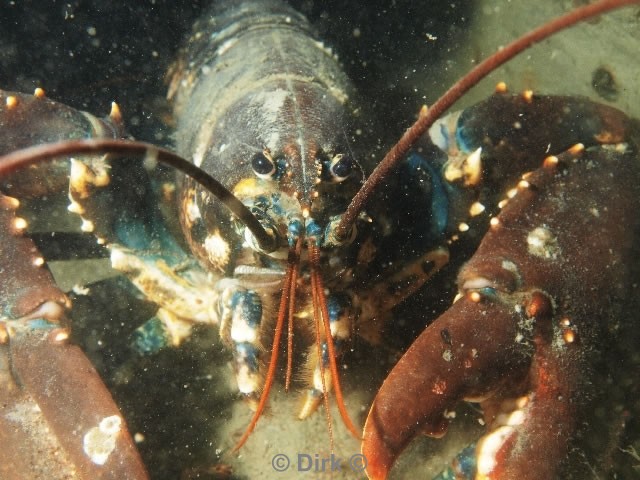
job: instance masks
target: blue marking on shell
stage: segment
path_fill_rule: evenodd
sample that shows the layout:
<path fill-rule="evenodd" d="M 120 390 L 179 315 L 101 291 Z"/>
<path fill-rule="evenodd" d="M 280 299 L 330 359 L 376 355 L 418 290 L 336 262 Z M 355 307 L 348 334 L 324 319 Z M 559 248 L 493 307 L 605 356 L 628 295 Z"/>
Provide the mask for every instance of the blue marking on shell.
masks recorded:
<path fill-rule="evenodd" d="M 335 296 L 330 296 L 327 300 L 327 307 L 329 315 L 330 323 L 336 321 L 339 317 L 342 310 L 342 306 L 339 301 Z"/>
<path fill-rule="evenodd" d="M 285 159 L 283 158 L 279 158 L 275 160 L 276 168 L 276 172 L 274 176 L 275 179 L 277 180 L 281 178 L 285 175 L 287 168 L 287 163 Z"/>
<path fill-rule="evenodd" d="M 304 227 L 302 222 L 298 219 L 294 219 L 288 223 L 288 234 L 289 242 L 290 246 L 293 246 L 302 233 Z"/>
<path fill-rule="evenodd" d="M 140 355 L 150 355 L 156 353 L 169 345 L 169 335 L 164 325 L 160 319 L 156 317 L 153 317 L 136 329 L 133 333 L 133 347 Z"/>
<path fill-rule="evenodd" d="M 490 287 L 485 287 L 478 290 L 478 292 L 482 295 L 487 297 L 496 298 L 497 296 L 497 292 L 496 288 Z"/>
<path fill-rule="evenodd" d="M 255 346 L 248 342 L 238 342 L 235 346 L 236 355 L 235 356 L 237 364 L 242 365 L 246 365 L 251 372 L 258 372 L 259 368 L 259 354 L 258 350 Z"/>
<path fill-rule="evenodd" d="M 329 314 L 330 322 L 334 322 L 340 320 L 341 315 L 345 312 L 345 307 L 351 306 L 351 302 L 349 297 L 345 295 L 330 295 L 327 299 L 327 308 Z"/>
<path fill-rule="evenodd" d="M 271 206 L 271 202 L 270 200 L 267 196 L 263 195 L 256 195 L 253 199 L 253 206 L 260 209 L 265 210 Z"/>
<path fill-rule="evenodd" d="M 40 318 L 38 319 L 33 319 L 28 321 L 27 324 L 31 330 L 49 330 L 60 327 L 60 325 L 56 323 L 52 323 L 45 319 Z"/>
<path fill-rule="evenodd" d="M 233 293 L 231 301 L 231 309 L 234 311 L 234 315 L 240 315 L 251 328 L 258 328 L 260 325 L 262 317 L 262 303 L 259 296 L 255 291 L 247 290 L 240 290 Z"/>
<path fill-rule="evenodd" d="M 465 123 L 466 117 L 465 113 L 474 111 L 471 108 L 462 112 L 459 117 L 457 123 L 455 131 L 455 136 L 457 145 L 461 152 L 468 154 L 477 149 L 478 145 L 474 145 L 472 141 L 473 136 L 467 130 Z"/>
<path fill-rule="evenodd" d="M 434 478 L 433 480 L 473 480 L 476 475 L 476 444 L 474 443 L 464 448 L 455 458 L 452 462 L 452 464 Z"/>
<path fill-rule="evenodd" d="M 437 238 L 443 235 L 446 231 L 448 219 L 449 199 L 445 185 L 439 171 L 434 168 L 432 164 L 420 155 L 412 151 L 407 158 L 410 170 L 417 171 L 420 167 L 428 171 L 431 181 L 431 205 L 429 206 L 431 215 L 430 229 L 429 233 L 432 238 Z"/>
<path fill-rule="evenodd" d="M 274 214 L 278 216 L 282 216 L 285 212 L 282 206 L 280 201 L 281 199 L 281 195 L 277 193 L 273 193 L 271 196 L 271 208 Z"/>
<path fill-rule="evenodd" d="M 173 236 L 169 231 L 157 212 L 151 212 L 150 219 L 138 218 L 128 212 L 116 219 L 114 229 L 118 242 L 130 249 L 138 251 L 155 252 L 155 255 L 148 254 L 143 256 L 147 258 L 161 258 L 170 266 L 185 262 L 189 259 L 186 254 L 178 244 Z"/>
<path fill-rule="evenodd" d="M 322 242 L 323 229 L 314 219 L 309 219 L 306 223 L 306 236 L 318 239 L 317 244 L 321 244 Z"/>

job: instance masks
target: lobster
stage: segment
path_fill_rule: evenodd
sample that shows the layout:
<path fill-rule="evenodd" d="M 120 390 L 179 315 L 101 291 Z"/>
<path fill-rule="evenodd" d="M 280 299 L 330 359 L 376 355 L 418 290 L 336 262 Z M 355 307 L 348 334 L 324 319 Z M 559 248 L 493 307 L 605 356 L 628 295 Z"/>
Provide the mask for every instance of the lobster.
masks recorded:
<path fill-rule="evenodd" d="M 182 255 L 180 248 L 171 241 L 162 226 L 156 226 L 156 215 L 131 214 L 131 223 L 114 211 L 100 193 L 106 186 L 105 176 L 116 193 L 126 190 L 131 184 L 118 184 L 125 176 L 115 170 L 105 173 L 104 161 L 74 162 L 71 177 L 71 210 L 84 216 L 83 230 L 95 232 L 100 242 L 110 245 L 112 263 L 117 268 L 128 273 L 138 288 L 162 306 L 163 313 L 156 316 L 156 323 L 142 330 L 143 348 L 154 349 L 157 342 L 180 343 L 189 332 L 190 324 L 186 320 L 220 324 L 221 335 L 234 351 L 236 377 L 244 395 L 257 410 L 250 427 L 238 443 L 244 443 L 264 408 L 270 385 L 273 381 L 279 336 L 274 337 L 269 370 L 264 381 L 264 341 L 256 331 L 261 332 L 263 312 L 279 310 L 277 331 L 281 331 L 285 318 L 292 326 L 295 311 L 302 320 L 308 317 L 324 319 L 324 331 L 316 324 L 316 338 L 307 356 L 311 359 L 309 368 L 313 373 L 307 401 L 300 416 L 305 416 L 326 398 L 332 382 L 339 399 L 340 393 L 336 364 L 340 349 L 350 334 L 350 323 L 357 323 L 360 329 L 371 319 L 391 309 L 411 294 L 447 261 L 447 255 L 440 247 L 443 239 L 452 235 L 452 228 L 464 230 L 468 225 L 462 221 L 468 216 L 460 210 L 471 205 L 473 213 L 497 202 L 482 188 L 493 194 L 524 171 L 537 168 L 536 163 L 550 145 L 561 150 L 580 140 L 587 143 L 595 138 L 604 143 L 629 142 L 630 146 L 610 149 L 588 145 L 584 171 L 579 167 L 567 168 L 574 160 L 560 155 L 558 160 L 549 160 L 541 172 L 535 171 L 519 184 L 521 189 L 533 192 L 555 188 L 554 178 L 578 171 L 585 185 L 577 193 L 562 184 L 569 198 L 565 221 L 577 215 L 578 204 L 587 191 L 594 191 L 614 204 L 631 204 L 634 197 L 631 184 L 619 197 L 610 197 L 610 178 L 602 187 L 588 175 L 594 164 L 608 169 L 619 160 L 627 169 L 621 175 L 622 179 L 635 178 L 635 172 L 629 159 L 635 153 L 630 123 L 617 112 L 587 103 L 564 98 L 539 98 L 528 94 L 521 99 L 500 93 L 489 102 L 467 110 L 455 120 L 454 127 L 442 122 L 432 133 L 433 141 L 446 152 L 445 156 L 426 139 L 424 145 L 409 157 L 406 168 L 395 186 L 392 182 L 385 195 L 400 202 L 407 201 L 411 208 L 420 203 L 430 209 L 431 223 L 417 221 L 415 216 L 409 215 L 404 219 L 398 219 L 383 206 L 384 200 L 379 198 L 367 208 L 367 216 L 360 216 L 358 223 L 359 232 L 345 235 L 344 218 L 340 214 L 359 185 L 361 172 L 370 170 L 369 166 L 350 157 L 347 144 L 356 139 L 338 135 L 337 142 L 325 124 L 315 125 L 311 116 L 311 125 L 316 128 L 314 141 L 298 142 L 286 140 L 287 147 L 283 150 L 279 145 L 280 137 L 289 138 L 290 132 L 264 126 L 277 124 L 273 119 L 285 117 L 293 108 L 294 118 L 304 117 L 304 106 L 290 107 L 287 93 L 296 90 L 289 83 L 299 81 L 301 90 L 310 95 L 309 91 L 318 88 L 317 98 L 323 112 L 333 112 L 332 119 L 340 117 L 349 86 L 333 63 L 317 60 L 328 69 L 318 75 L 319 81 L 310 82 L 304 74 L 283 78 L 267 96 L 264 89 L 254 97 L 240 94 L 238 104 L 244 107 L 233 115 L 228 115 L 236 105 L 232 94 L 221 112 L 209 117 L 196 90 L 206 88 L 211 92 L 231 90 L 235 87 L 256 83 L 275 74 L 268 71 L 276 62 L 265 62 L 267 71 L 254 67 L 255 77 L 244 77 L 218 62 L 222 55 L 231 54 L 229 64 L 233 65 L 235 43 L 249 42 L 237 51 L 241 54 L 249 51 L 268 56 L 273 50 L 259 51 L 261 41 L 253 40 L 251 35 L 265 26 L 274 31 L 274 43 L 283 42 L 289 32 L 301 39 L 309 38 L 305 20 L 293 11 L 278 5 L 253 5 L 249 8 L 227 11 L 216 17 L 214 34 L 206 33 L 207 25 L 196 27 L 193 42 L 195 48 L 177 64 L 171 95 L 177 95 L 178 135 L 178 148 L 192 158 L 197 166 L 209 166 L 211 152 L 224 159 L 227 152 L 241 152 L 241 158 L 251 159 L 239 164 L 232 158 L 223 161 L 219 176 L 228 180 L 235 193 L 258 219 L 266 234 L 261 240 L 259 232 L 232 219 L 197 183 L 187 178 L 182 181 L 180 203 L 183 207 L 182 226 L 197 258 L 212 271 L 228 272 L 228 265 L 234 265 L 233 274 L 217 285 L 202 275 L 201 267 Z M 519 239 L 509 239 L 502 245 L 504 235 L 495 240 L 493 234 L 510 214 L 519 220 L 523 205 L 514 199 L 492 223 L 492 229 L 462 274 L 461 288 L 467 293 L 472 305 L 468 307 L 466 298 L 458 301 L 450 311 L 456 319 L 475 315 L 473 305 L 494 306 L 511 305 L 518 315 L 525 311 L 530 324 L 544 321 L 556 316 L 557 301 L 554 292 L 547 293 L 542 285 L 530 300 L 522 292 L 529 287 L 529 270 L 540 270 L 540 264 L 526 268 L 520 264 L 521 255 L 514 246 L 523 244 Z M 442 405 L 417 406 L 405 396 L 415 385 L 425 385 L 424 380 L 413 383 L 415 375 L 424 375 L 416 366 L 424 365 L 423 358 L 413 352 L 422 348 L 416 345 L 407 354 L 386 382 L 376 400 L 365 429 L 364 454 L 370 463 L 368 472 L 375 477 L 383 477 L 392 462 L 416 431 L 401 426 L 416 419 L 415 410 L 425 409 L 437 419 L 427 427 L 432 434 L 443 433 Z M 520 348 L 514 355 L 494 360 L 497 364 L 513 362 L 518 373 L 509 378 L 489 379 L 486 383 L 473 380 L 484 395 L 492 394 L 506 381 L 511 389 L 499 393 L 498 398 L 505 400 L 528 390 L 518 383 L 529 381 L 527 360 L 542 361 L 530 349 L 534 343 L 544 350 L 547 338 L 530 338 L 531 330 L 513 332 L 514 319 L 505 314 L 504 339 L 520 338 Z M 526 124 L 520 118 L 537 115 L 555 118 L 561 126 L 569 125 L 559 132 L 561 139 L 545 142 L 534 136 L 529 124 L 510 135 L 507 147 L 485 166 L 488 158 L 494 158 L 485 137 L 494 138 L 493 130 L 488 132 L 479 127 L 501 117 L 504 123 L 496 122 L 496 131 L 503 132 L 516 123 Z M 465 356 L 453 347 L 462 348 L 470 342 L 459 342 L 458 335 L 462 334 L 453 325 L 440 328 L 439 320 L 425 331 L 430 333 L 424 342 L 433 346 L 435 336 L 454 350 L 440 356 L 456 360 Z M 512 268 L 508 271 L 514 278 L 505 279 L 489 267 L 491 263 L 481 256 L 486 249 L 488 258 L 501 249 L 513 247 Z M 588 340 L 607 337 L 603 332 L 592 333 L 578 321 L 577 327 L 571 323 L 572 310 L 561 311 L 566 344 L 574 344 L 576 332 Z M 240 125 L 252 125 L 256 123 L 256 132 L 252 134 L 259 142 L 243 139 L 230 146 L 224 139 L 237 137 Z M 323 58 L 331 56 L 322 46 L 301 41 L 299 47 L 310 59 L 315 51 Z M 395 252 L 390 248 L 414 221 L 418 224 L 418 229 L 412 229 L 405 248 Z M 481 395 L 473 389 L 462 393 L 458 391 L 443 399 L 449 402 L 445 408 L 452 406 L 459 398 Z M 592 119 L 596 126 L 590 124 L 572 138 L 569 134 L 582 117 Z M 548 240 L 549 230 L 545 226 L 535 230 L 538 235 L 530 243 L 556 242 Z M 556 246 L 539 257 L 554 259 L 569 248 Z M 395 407 L 405 404 L 409 406 L 407 410 L 400 409 L 400 416 L 387 419 L 383 415 L 392 409 L 385 404 Z M 206 79 L 219 70 L 230 79 L 207 85 Z M 551 468 L 555 468 L 566 452 L 566 440 L 561 439 L 557 449 L 558 455 Z M 162 257 L 159 261 L 156 254 L 130 253 L 135 247 L 148 251 L 155 251 L 159 242 L 162 246 Z M 602 215 L 603 226 L 597 226 L 593 231 L 615 231 L 608 216 Z M 615 271 L 603 281 L 603 285 L 615 278 L 626 278 L 624 271 Z M 621 259 L 615 263 L 623 266 L 633 251 L 629 250 L 620 251 Z M 500 155 L 513 155 L 518 161 L 508 168 Z M 140 219 L 151 222 L 150 233 L 143 232 L 142 240 L 138 234 L 146 229 L 140 226 Z M 497 408 L 497 403 L 486 403 L 485 410 L 488 419 Z M 328 281 L 328 290 L 334 294 L 329 300 L 324 298 L 323 278 Z M 455 140 L 448 138 L 442 143 L 436 134 L 444 132 L 446 137 L 451 130 Z M 342 407 L 341 414 L 351 430 L 356 430 Z M 253 177 L 240 169 L 252 168 L 259 180 L 246 180 Z M 521 159 L 514 154 L 526 148 L 530 156 Z M 214 39 L 206 47 L 198 45 L 200 39 Z M 281 277 L 285 278 L 284 295 L 279 296 Z M 570 388 L 572 378 L 554 374 L 566 381 L 566 388 Z M 186 283 L 185 296 L 174 294 Z M 479 272 L 489 272 L 482 275 L 472 270 L 476 257 Z M 193 300 L 176 307 L 177 300 L 185 298 Z M 436 391 L 442 384 L 437 382 L 427 386 Z M 412 191 L 411 203 L 401 191 Z M 484 375 L 488 367 L 482 364 L 477 370 Z M 482 149 L 471 155 L 469 145 Z M 569 258 L 579 259 L 581 252 L 577 250 Z M 381 277 L 371 285 L 364 279 Z M 391 440 L 397 428 L 400 441 Z M 458 304 L 467 309 L 460 314 L 456 309 Z M 578 155 L 580 149 L 576 148 L 567 155 Z M 304 128 L 298 127 L 299 135 L 308 133 Z M 167 302 L 164 284 L 171 293 Z M 243 250 L 231 248 L 244 242 Z M 270 252 L 280 250 L 280 255 L 269 256 Z M 388 268 L 399 261 L 401 268 Z M 209 124 L 217 135 L 210 136 Z M 283 263 L 283 253 L 288 252 L 288 259 Z M 439 178 L 440 169 L 445 172 L 444 179 Z M 479 177 L 487 182 L 479 187 Z M 519 473 L 523 471 L 522 466 L 513 469 Z M 289 349 L 294 344 L 289 334 Z M 344 289 L 348 295 L 336 295 Z M 589 376 L 581 374 L 583 378 L 587 384 Z M 569 427 L 566 434 L 571 437 L 573 433 Z M 480 333 L 473 331 L 475 338 L 480 338 Z M 516 199 L 520 200 L 525 194 L 517 194 Z M 267 383 L 259 396 L 263 381 Z M 446 201 L 447 197 L 451 203 L 450 211 Z M 631 311 L 626 305 L 622 312 Z M 290 365 L 287 369 L 289 379 L 291 370 Z M 202 291 L 214 292 L 207 296 Z M 280 296 L 280 307 L 275 306 Z M 154 159 L 157 152 L 151 149 Z M 337 344 L 332 346 L 332 336 Z M 261 182 L 270 178 L 271 183 Z M 574 368 L 581 364 L 576 360 Z M 321 186 L 316 188 L 316 180 Z"/>

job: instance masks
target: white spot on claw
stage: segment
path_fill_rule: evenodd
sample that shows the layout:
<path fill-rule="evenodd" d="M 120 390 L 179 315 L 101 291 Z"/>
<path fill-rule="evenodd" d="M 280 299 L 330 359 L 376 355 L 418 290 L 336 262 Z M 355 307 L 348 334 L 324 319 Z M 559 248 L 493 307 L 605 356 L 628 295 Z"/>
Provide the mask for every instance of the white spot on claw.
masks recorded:
<path fill-rule="evenodd" d="M 551 231 L 543 227 L 537 227 L 528 234 L 527 238 L 528 250 L 531 255 L 547 259 L 555 260 L 560 255 L 561 251 L 556 238 Z"/>
<path fill-rule="evenodd" d="M 90 428 L 83 438 L 83 449 L 92 462 L 98 465 L 104 465 L 115 448 L 116 444 L 117 436 L 121 430 L 122 420 L 119 416 L 113 415 L 102 419 L 97 427 Z"/>

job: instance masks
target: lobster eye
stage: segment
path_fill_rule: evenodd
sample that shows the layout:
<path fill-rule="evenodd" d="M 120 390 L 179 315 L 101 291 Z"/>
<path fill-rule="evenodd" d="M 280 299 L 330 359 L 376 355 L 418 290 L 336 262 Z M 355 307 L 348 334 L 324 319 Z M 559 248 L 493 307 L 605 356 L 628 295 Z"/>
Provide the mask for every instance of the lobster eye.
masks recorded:
<path fill-rule="evenodd" d="M 332 158 L 329 169 L 333 180 L 337 182 L 341 182 L 345 180 L 353 171 L 354 167 L 354 163 L 349 155 L 343 154 L 337 154 Z"/>
<path fill-rule="evenodd" d="M 268 151 L 264 151 L 255 154 L 252 159 L 251 162 L 254 173 L 260 178 L 264 179 L 268 179 L 272 177 L 276 172 L 276 164 L 271 156 Z"/>

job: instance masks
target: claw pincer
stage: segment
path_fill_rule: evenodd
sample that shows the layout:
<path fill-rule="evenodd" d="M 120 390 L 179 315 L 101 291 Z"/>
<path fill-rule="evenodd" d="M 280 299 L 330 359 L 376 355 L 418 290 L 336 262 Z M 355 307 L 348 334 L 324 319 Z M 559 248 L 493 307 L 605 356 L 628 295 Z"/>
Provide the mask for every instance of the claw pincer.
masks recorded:
<path fill-rule="evenodd" d="M 15 216 L 18 200 L 0 194 L 0 271 L 4 272 L 0 288 L 0 443 L 0 477 L 11 479 L 75 478 L 94 479 L 146 479 L 147 474 L 120 412 L 95 369 L 80 349 L 68 342 L 69 330 L 63 325 L 65 310 L 71 305 L 65 294 L 58 289 L 32 241 L 22 235 L 20 218 Z"/>
<path fill-rule="evenodd" d="M 591 147 L 577 146 L 541 161 L 539 150 L 531 160 L 543 165 L 524 175 L 498 215 L 492 218 L 487 234 L 458 277 L 459 299 L 421 334 L 391 372 L 378 392 L 366 422 L 362 450 L 368 461 L 369 478 L 385 479 L 398 456 L 417 434 L 442 436 L 449 424 L 444 415 L 463 399 L 480 402 L 489 432 L 477 443 L 475 479 L 513 479 L 562 478 L 579 468 L 569 454 L 588 429 L 586 417 L 603 397 L 598 394 L 594 372 L 621 331 L 615 332 L 636 303 L 630 286 L 638 277 L 632 263 L 638 252 L 640 193 L 637 143 L 629 135 L 631 122 L 618 111 L 584 101 L 572 103 L 555 96 L 533 101 L 534 106 L 554 104 L 552 124 L 570 123 L 582 117 L 567 118 L 567 112 L 607 112 L 607 116 L 592 115 L 566 134 L 570 137 L 578 131 Z M 495 123 L 485 123 L 472 148 L 513 150 L 513 142 L 528 143 L 533 135 L 491 138 Z M 490 182 L 502 168 L 509 173 L 511 155 L 495 158 L 483 157 L 483 177 Z M 541 110 L 519 107 L 517 131 L 530 132 L 522 120 L 539 114 Z M 495 103 L 487 102 L 474 108 L 489 115 Z M 498 99 L 498 103 L 516 105 L 519 101 L 507 96 Z M 605 138 L 632 143 L 599 145 Z M 599 292 L 607 291 L 608 301 L 604 307 Z M 506 119 L 503 109 L 497 119 Z M 631 328 L 620 329 L 631 335 Z M 566 145 L 554 144 L 564 150 Z"/>

